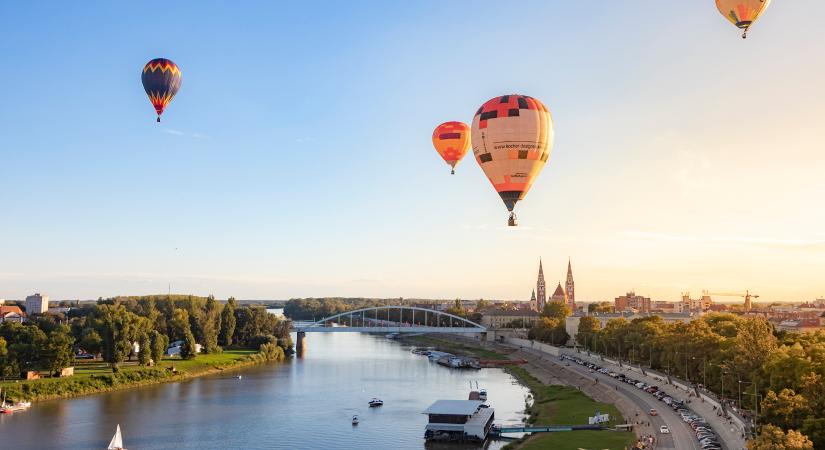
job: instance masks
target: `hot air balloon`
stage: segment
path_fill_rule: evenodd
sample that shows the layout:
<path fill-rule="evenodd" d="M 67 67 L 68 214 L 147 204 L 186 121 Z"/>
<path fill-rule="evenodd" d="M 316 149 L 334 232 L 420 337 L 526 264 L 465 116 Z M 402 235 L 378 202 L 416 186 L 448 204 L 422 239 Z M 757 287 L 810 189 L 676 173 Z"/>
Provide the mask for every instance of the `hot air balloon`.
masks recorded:
<path fill-rule="evenodd" d="M 493 98 L 482 105 L 477 111 L 474 117 L 471 130 L 472 147 L 476 160 L 510 212 L 509 226 L 516 226 L 516 217 L 513 210 L 517 202 L 524 198 L 549 157 L 552 147 L 554 134 L 552 116 L 544 104 L 532 97 L 514 94 Z"/>
<path fill-rule="evenodd" d="M 742 39 L 746 38 L 747 32 L 749 28 L 761 15 L 765 11 L 771 0 L 716 0 L 716 5 L 721 14 L 737 27 L 743 30 Z"/>
<path fill-rule="evenodd" d="M 170 60 L 162 58 L 150 60 L 143 68 L 141 79 L 145 90 L 149 98 L 157 113 L 157 122 L 160 122 L 160 118 L 165 108 L 176 94 L 180 88 L 182 77 L 180 69 L 175 63 Z"/>
<path fill-rule="evenodd" d="M 470 127 L 462 122 L 452 121 L 440 124 L 435 129 L 432 136 L 432 142 L 437 151 L 447 164 L 451 166 L 451 174 L 455 173 L 455 167 L 465 155 L 469 149 L 470 145 Z"/>

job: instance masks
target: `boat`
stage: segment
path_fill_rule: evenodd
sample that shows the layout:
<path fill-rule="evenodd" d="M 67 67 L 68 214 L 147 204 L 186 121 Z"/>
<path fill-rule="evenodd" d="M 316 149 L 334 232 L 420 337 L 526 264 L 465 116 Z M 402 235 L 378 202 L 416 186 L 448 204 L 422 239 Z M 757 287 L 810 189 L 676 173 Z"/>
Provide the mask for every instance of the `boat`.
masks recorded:
<path fill-rule="evenodd" d="M 242 375 L 237 375 L 236 378 L 240 380 L 241 378 L 242 380 Z"/>
<path fill-rule="evenodd" d="M 376 398 L 372 398 L 368 403 L 370 407 L 376 407 L 383 406 L 383 401 L 380 399 Z"/>
<path fill-rule="evenodd" d="M 118 423 L 116 430 L 116 432 L 106 450 L 126 450 L 123 444 L 121 430 Z"/>
<path fill-rule="evenodd" d="M 31 407 L 31 402 L 26 401 L 16 402 L 15 406 L 19 408 L 24 409 Z"/>
<path fill-rule="evenodd" d="M 358 417 L 357 416 L 353 416 L 352 421 L 352 425 L 358 425 L 359 421 Z"/>
<path fill-rule="evenodd" d="M 483 401 L 486 401 L 487 399 L 487 393 L 486 389 L 480 389 L 478 392 L 479 399 Z"/>

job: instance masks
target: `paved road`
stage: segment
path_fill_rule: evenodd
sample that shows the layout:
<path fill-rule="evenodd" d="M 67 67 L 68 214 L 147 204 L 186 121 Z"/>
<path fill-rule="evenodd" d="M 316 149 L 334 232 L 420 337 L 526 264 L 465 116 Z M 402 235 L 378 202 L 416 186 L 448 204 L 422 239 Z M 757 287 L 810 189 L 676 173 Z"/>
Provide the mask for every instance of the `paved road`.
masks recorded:
<path fill-rule="evenodd" d="M 746 448 L 745 440 L 742 436 L 742 430 L 717 415 L 712 406 L 707 402 L 702 402 L 694 397 L 688 407 L 697 414 L 705 418 L 714 430 L 725 448 L 734 450 Z M 660 375 L 655 375 L 650 372 L 646 375 L 642 374 L 638 367 L 631 367 L 625 364 L 622 369 L 616 364 L 601 360 L 596 356 L 589 356 L 585 353 L 577 353 L 573 351 L 563 350 L 567 354 L 574 355 L 617 372 L 621 371 L 638 380 L 657 385 L 669 395 L 674 398 L 684 400 L 688 398 L 688 393 L 684 390 L 672 385 L 668 385 Z"/>
<path fill-rule="evenodd" d="M 630 401 L 639 415 L 623 411 L 629 421 L 634 422 L 638 421 L 649 422 L 650 426 L 644 425 L 642 434 L 653 434 L 656 439 L 656 449 L 685 449 L 696 450 L 700 449 L 692 429 L 679 417 L 677 413 L 651 395 L 636 388 L 626 383 L 619 382 L 611 377 L 596 372 L 590 373 L 588 368 L 572 362 L 567 366 L 556 357 L 542 353 L 537 350 L 524 348 L 512 356 L 529 356 L 540 358 L 539 364 L 543 367 L 555 366 L 554 371 L 564 371 L 574 374 L 573 379 L 577 378 L 588 384 L 601 385 L 603 389 L 612 390 Z M 660 434 L 658 430 L 661 425 L 668 425 L 671 431 L 669 435 Z M 651 417 L 649 413 L 649 409 L 657 409 L 659 415 Z M 612 399 L 595 399 L 612 403 Z M 571 379 L 560 374 L 557 378 Z M 600 380 L 597 384 L 593 380 Z"/>

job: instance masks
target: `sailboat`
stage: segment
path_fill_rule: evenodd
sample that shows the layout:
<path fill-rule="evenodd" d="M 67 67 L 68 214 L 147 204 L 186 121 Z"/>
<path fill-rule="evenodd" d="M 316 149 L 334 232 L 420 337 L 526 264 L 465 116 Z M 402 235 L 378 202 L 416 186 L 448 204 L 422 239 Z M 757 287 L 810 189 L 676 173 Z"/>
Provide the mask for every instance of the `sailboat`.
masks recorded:
<path fill-rule="evenodd" d="M 108 450 L 127 450 L 123 446 L 122 437 L 120 427 L 118 423 L 116 430 L 116 432 L 111 441 L 107 449 Z"/>

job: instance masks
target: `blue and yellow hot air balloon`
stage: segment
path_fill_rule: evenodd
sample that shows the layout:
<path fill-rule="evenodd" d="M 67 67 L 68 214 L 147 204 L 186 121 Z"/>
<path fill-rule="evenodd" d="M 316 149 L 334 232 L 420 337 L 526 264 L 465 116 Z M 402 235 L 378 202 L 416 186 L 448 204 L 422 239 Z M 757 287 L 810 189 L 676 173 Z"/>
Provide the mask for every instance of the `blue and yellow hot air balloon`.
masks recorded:
<path fill-rule="evenodd" d="M 179 90 L 181 84 L 182 78 L 181 72 L 178 66 L 170 60 L 163 58 L 158 58 L 150 61 L 144 66 L 141 78 L 143 86 L 157 114 L 157 122 L 160 122 L 160 117 L 166 107 Z"/>

